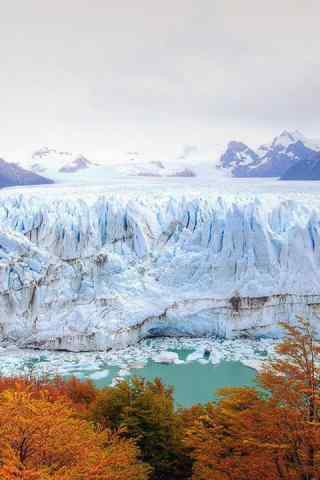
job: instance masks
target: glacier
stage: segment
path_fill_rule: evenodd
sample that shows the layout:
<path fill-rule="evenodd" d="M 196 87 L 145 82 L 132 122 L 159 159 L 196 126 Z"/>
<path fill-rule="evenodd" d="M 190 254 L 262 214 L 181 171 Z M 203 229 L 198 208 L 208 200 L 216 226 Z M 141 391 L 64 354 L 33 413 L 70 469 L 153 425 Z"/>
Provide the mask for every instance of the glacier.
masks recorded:
<path fill-rule="evenodd" d="M 144 338 L 160 336 L 185 337 L 217 336 L 226 338 L 245 337 L 252 338 L 281 335 L 280 321 L 295 321 L 298 315 L 307 316 L 316 328 L 319 324 L 320 303 L 320 197 L 313 193 L 234 193 L 209 190 L 168 191 L 164 188 L 156 192 L 141 194 L 137 190 L 118 192 L 106 187 L 92 190 L 54 188 L 4 189 L 0 196 L 0 339 L 5 343 L 30 348 L 71 351 L 101 351 L 137 343 Z"/>

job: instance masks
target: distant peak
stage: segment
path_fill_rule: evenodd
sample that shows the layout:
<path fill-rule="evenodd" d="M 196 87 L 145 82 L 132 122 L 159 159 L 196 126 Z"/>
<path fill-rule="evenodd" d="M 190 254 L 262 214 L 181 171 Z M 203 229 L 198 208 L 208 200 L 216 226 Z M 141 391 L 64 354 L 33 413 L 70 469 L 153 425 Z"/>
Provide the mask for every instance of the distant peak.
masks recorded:
<path fill-rule="evenodd" d="M 292 131 L 284 130 L 280 133 L 280 135 L 276 137 L 275 137 L 272 143 L 272 146 L 275 147 L 281 146 L 284 147 L 288 147 L 290 144 L 295 143 L 298 141 L 302 141 L 304 140 L 304 136 L 297 130 Z"/>
<path fill-rule="evenodd" d="M 50 148 L 46 146 L 43 147 L 35 151 L 32 156 L 34 158 L 41 157 L 39 158 L 45 157 L 50 155 L 67 156 L 69 157 L 73 155 L 72 154 L 71 152 L 63 151 L 58 151 L 58 150 L 54 148 Z"/>
<path fill-rule="evenodd" d="M 283 130 L 279 136 L 278 138 L 287 138 L 291 140 L 292 141 L 296 140 L 295 139 L 295 137 L 294 132 L 291 132 L 287 130 Z"/>
<path fill-rule="evenodd" d="M 294 130 L 294 132 L 292 134 L 297 137 L 304 137 L 304 135 L 298 130 Z"/>
<path fill-rule="evenodd" d="M 245 143 L 238 141 L 233 141 L 235 140 L 228 142 L 228 149 L 235 151 L 241 150 L 240 151 L 247 149 L 248 147 Z"/>

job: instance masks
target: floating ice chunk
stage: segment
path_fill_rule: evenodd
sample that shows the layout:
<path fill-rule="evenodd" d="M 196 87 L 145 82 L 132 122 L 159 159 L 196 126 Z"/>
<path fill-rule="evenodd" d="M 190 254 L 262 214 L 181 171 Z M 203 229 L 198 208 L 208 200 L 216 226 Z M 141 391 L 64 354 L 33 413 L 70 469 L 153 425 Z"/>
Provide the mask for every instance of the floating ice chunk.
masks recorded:
<path fill-rule="evenodd" d="M 135 369 L 141 369 L 145 367 L 145 363 L 141 362 L 135 362 L 130 364 L 130 368 Z"/>
<path fill-rule="evenodd" d="M 199 361 L 199 360 L 204 358 L 204 351 L 202 350 L 197 350 L 191 353 L 187 356 L 186 361 L 187 362 Z"/>
<path fill-rule="evenodd" d="M 178 359 L 175 360 L 174 364 L 177 365 L 185 364 L 185 361 L 182 360 L 178 358 Z"/>
<path fill-rule="evenodd" d="M 212 349 L 209 359 L 212 364 L 219 364 L 224 358 L 224 353 L 216 349 Z"/>
<path fill-rule="evenodd" d="M 177 353 L 176 352 L 164 351 L 153 356 L 153 361 L 157 363 L 170 364 L 174 364 L 178 362 L 179 361 L 179 357 Z"/>
<path fill-rule="evenodd" d="M 118 371 L 118 375 L 121 379 L 123 377 L 130 376 L 131 373 L 129 369 L 127 368 L 122 368 L 124 369 L 120 369 L 119 373 Z"/>
<path fill-rule="evenodd" d="M 91 374 L 90 374 L 89 378 L 92 380 L 98 380 L 103 379 L 109 376 L 109 370 L 105 369 L 107 370 L 98 371 Z"/>

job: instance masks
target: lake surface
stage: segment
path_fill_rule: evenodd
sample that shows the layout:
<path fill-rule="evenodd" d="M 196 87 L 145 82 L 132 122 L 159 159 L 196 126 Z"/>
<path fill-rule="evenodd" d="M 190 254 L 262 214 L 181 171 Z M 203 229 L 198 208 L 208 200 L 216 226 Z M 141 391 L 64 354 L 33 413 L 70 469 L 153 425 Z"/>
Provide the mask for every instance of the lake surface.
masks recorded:
<path fill-rule="evenodd" d="M 196 361 L 182 364 L 162 364 L 148 361 L 147 365 L 142 368 L 130 370 L 130 376 L 136 375 L 152 380 L 159 376 L 165 384 L 174 387 L 174 397 L 177 405 L 186 406 L 190 406 L 196 403 L 205 403 L 216 398 L 216 391 L 221 388 L 232 386 L 255 386 L 256 371 L 250 368 L 245 366 L 239 361 L 223 361 L 216 365 L 209 364 L 203 364 Z M 116 371 L 112 372 L 110 371 L 108 377 L 92 381 L 100 388 L 110 385 L 112 381 L 112 373 L 116 375 Z"/>
<path fill-rule="evenodd" d="M 217 389 L 230 386 L 255 386 L 256 371 L 260 369 L 265 361 L 273 357 L 276 343 L 273 339 L 261 339 L 251 340 L 247 339 L 221 340 L 213 338 L 164 338 L 147 340 L 138 344 L 121 349 L 105 352 L 64 352 L 24 350 L 14 346 L 0 347 L 0 375 L 7 376 L 24 375 L 47 376 L 52 377 L 58 375 L 64 377 L 75 376 L 80 379 L 90 379 L 100 388 L 116 384 L 121 379 L 136 375 L 151 380 L 159 376 L 164 383 L 174 388 L 174 395 L 177 405 L 189 406 L 195 403 L 205 403 L 216 398 Z M 174 356 L 171 362 L 163 363 L 163 354 L 167 359 L 168 355 Z"/>

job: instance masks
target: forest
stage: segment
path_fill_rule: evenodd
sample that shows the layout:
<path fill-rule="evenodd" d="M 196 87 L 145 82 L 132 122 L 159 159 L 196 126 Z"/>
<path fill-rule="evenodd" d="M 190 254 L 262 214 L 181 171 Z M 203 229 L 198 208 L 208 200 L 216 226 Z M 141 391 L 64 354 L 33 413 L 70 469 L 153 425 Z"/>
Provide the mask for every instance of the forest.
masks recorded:
<path fill-rule="evenodd" d="M 137 377 L 122 381 L 115 386 L 98 390 L 91 382 L 76 379 L 20 377 L 12 378 L 0 377 L 0 480 L 264 480 L 315 480 L 320 478 L 320 344 L 308 322 L 300 318 L 298 325 L 283 324 L 285 335 L 273 360 L 267 362 L 257 375 L 256 388 L 229 388 L 218 391 L 218 399 L 207 404 L 183 408 L 175 405 L 172 388 L 165 386 L 160 379 L 149 381 Z"/>

